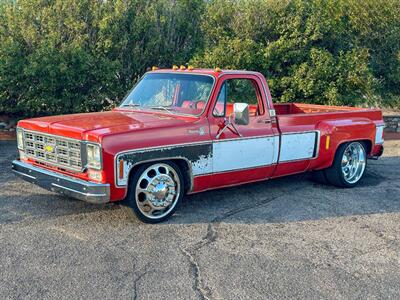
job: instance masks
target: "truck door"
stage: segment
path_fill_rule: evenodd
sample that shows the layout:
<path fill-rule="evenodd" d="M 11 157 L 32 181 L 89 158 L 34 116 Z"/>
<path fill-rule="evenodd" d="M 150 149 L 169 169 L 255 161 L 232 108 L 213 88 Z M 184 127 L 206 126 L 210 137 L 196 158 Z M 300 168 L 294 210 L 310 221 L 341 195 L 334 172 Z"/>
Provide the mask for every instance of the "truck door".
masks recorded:
<path fill-rule="evenodd" d="M 270 177 L 277 162 L 279 147 L 279 136 L 276 124 L 271 122 L 265 94 L 262 89 L 262 84 L 256 75 L 244 75 L 222 75 L 217 88 L 217 96 L 209 112 L 210 132 L 212 140 L 213 184 L 217 186 L 223 186 L 243 182 L 250 182 L 265 179 Z M 233 111 L 235 103 L 246 103 L 249 107 L 249 121 L 247 125 L 235 124 Z"/>

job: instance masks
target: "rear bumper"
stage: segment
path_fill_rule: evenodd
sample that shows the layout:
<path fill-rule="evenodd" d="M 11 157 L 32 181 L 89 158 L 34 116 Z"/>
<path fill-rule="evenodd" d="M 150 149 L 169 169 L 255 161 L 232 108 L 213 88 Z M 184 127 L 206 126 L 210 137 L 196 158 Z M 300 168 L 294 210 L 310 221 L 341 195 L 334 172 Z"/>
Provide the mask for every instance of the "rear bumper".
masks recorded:
<path fill-rule="evenodd" d="M 50 171 L 45 169 L 39 168 L 27 163 L 22 162 L 18 160 L 14 160 L 12 163 L 12 168 L 14 173 L 26 181 L 33 183 L 45 189 L 60 193 L 81 200 L 92 203 L 106 203 L 110 201 L 110 184 L 102 184 L 89 182 Z"/>
<path fill-rule="evenodd" d="M 370 157 L 367 158 L 373 159 L 377 159 L 383 155 L 384 149 L 383 145 L 381 144 L 376 144 L 374 148 Z"/>

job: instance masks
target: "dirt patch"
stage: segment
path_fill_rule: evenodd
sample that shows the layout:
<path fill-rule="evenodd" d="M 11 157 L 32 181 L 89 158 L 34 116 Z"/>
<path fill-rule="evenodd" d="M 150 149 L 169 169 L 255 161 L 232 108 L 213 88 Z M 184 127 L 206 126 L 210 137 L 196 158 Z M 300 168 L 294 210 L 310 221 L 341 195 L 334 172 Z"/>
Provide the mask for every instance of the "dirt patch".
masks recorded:
<path fill-rule="evenodd" d="M 16 139 L 16 135 L 15 131 L 0 131 L 0 140 L 14 140 Z"/>
<path fill-rule="evenodd" d="M 400 140 L 400 132 L 385 132 L 384 135 L 385 140 Z"/>
<path fill-rule="evenodd" d="M 382 108 L 381 111 L 382 109 L 382 114 L 385 116 L 387 116 L 400 115 L 400 110 L 396 109 L 388 109 Z"/>

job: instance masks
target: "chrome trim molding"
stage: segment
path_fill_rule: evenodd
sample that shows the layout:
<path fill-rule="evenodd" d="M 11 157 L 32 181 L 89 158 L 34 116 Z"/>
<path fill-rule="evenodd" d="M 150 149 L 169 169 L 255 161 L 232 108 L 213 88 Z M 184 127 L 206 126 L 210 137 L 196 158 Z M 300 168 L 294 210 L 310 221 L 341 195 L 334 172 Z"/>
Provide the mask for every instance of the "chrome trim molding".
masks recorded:
<path fill-rule="evenodd" d="M 121 155 L 125 154 L 140 153 L 162 149 L 170 149 L 178 147 L 210 144 L 212 145 L 218 143 L 255 139 L 280 137 L 280 134 L 271 134 L 267 135 L 254 136 L 239 138 L 241 137 L 219 140 L 212 140 L 190 143 L 182 143 L 138 148 L 121 151 L 114 155 L 114 183 L 117 188 L 126 188 L 128 184 L 118 184 L 117 176 L 118 174 L 118 160 Z M 204 176 L 214 174 L 239 171 L 248 169 L 252 169 L 255 167 L 247 168 L 240 168 L 222 172 L 206 172 L 202 174 L 194 175 L 191 162 L 186 158 L 182 156 L 175 156 L 165 156 L 147 160 L 139 161 L 133 164 L 129 170 L 129 174 L 135 166 L 145 163 L 166 160 L 175 160 L 179 159 L 185 161 L 189 168 L 190 185 L 189 194 L 193 188 L 194 177 Z M 281 134 L 286 135 L 310 133 L 316 133 L 316 137 L 314 147 L 314 152 L 312 157 L 299 159 L 293 161 L 308 160 L 312 160 L 318 158 L 320 149 L 320 140 L 321 132 L 318 130 L 306 130 L 308 131 L 288 132 Z M 276 160 L 270 164 L 262 165 L 257 167 L 265 167 L 277 165 L 279 159 L 277 155 Z M 282 161 L 279 163 L 286 163 L 286 161 Z M 280 139 L 278 142 L 280 145 Z"/>
<path fill-rule="evenodd" d="M 181 160 L 185 161 L 188 166 L 189 172 L 190 181 L 189 184 L 189 191 L 191 191 L 192 190 L 194 186 L 194 181 L 193 183 L 194 178 L 192 169 L 192 165 L 188 159 L 184 157 L 167 157 L 163 158 L 159 158 L 147 160 L 142 161 L 138 162 L 131 166 L 128 177 L 128 179 L 133 168 L 141 164 L 146 163 L 163 161 L 168 160 Z M 117 180 L 115 180 L 116 182 L 116 187 L 125 187 L 128 185 L 118 185 Z M 116 172 L 115 168 L 114 171 Z"/>
<path fill-rule="evenodd" d="M 80 194 L 86 197 L 104 197 L 108 195 L 105 193 L 101 194 L 85 193 L 79 191 L 63 186 L 53 183 L 52 182 L 52 186 L 66 190 L 72 192 Z"/>
<path fill-rule="evenodd" d="M 26 177 L 31 179 L 36 180 L 36 177 L 30 175 L 14 170 L 13 169 L 14 173 L 15 173 L 21 176 Z"/>
<path fill-rule="evenodd" d="M 213 140 L 213 143 L 217 143 L 233 141 L 244 140 L 252 139 L 256 139 L 272 137 L 281 136 L 278 134 L 272 134 L 270 135 L 252 136 L 243 137 L 231 138 L 217 140 Z"/>
<path fill-rule="evenodd" d="M 268 111 L 271 109 L 270 105 L 270 101 L 272 101 L 268 98 L 268 94 L 266 93 L 266 89 L 264 85 L 263 80 L 259 75 L 260 74 L 256 72 L 246 71 L 239 71 L 239 73 L 236 73 L 228 71 L 224 71 L 219 77 L 219 79 L 225 81 L 231 79 L 225 79 L 223 78 L 230 75 L 234 75 L 243 74 L 243 72 L 247 72 L 244 74 L 248 76 L 253 76 L 260 80 L 262 87 L 263 88 L 266 101 L 266 108 L 264 101 L 261 100 L 261 105 L 263 109 L 263 114 L 259 115 L 262 116 L 266 115 L 266 111 L 270 112 Z M 258 89 L 260 93 L 261 99 L 262 97 L 262 93 L 257 84 L 257 89 Z M 234 79 L 248 79 L 250 78 L 231 78 Z M 250 79 L 254 81 L 256 79 L 252 78 L 254 79 Z M 215 108 L 215 106 L 217 102 L 215 102 L 214 106 Z M 218 93 L 216 96 L 218 97 Z M 219 117 L 218 116 L 215 116 L 215 117 Z M 219 116 L 220 117 L 222 117 L 223 116 Z"/>
<path fill-rule="evenodd" d="M 67 195 L 74 198 L 84 201 L 97 204 L 110 202 L 110 185 L 108 184 L 95 183 L 60 174 L 56 172 L 40 168 L 18 160 L 14 160 L 12 163 L 12 168 L 14 173 L 26 181 L 33 183 L 45 189 Z"/>
<path fill-rule="evenodd" d="M 257 76 L 260 80 L 261 81 L 264 92 L 265 97 L 267 101 L 267 107 L 269 111 L 272 109 L 274 110 L 273 106 L 272 108 L 271 105 L 272 100 L 273 99 L 269 98 L 268 92 L 267 94 L 267 89 L 264 83 L 262 76 L 261 77 L 258 73 Z M 271 118 L 275 117 L 275 114 L 274 116 L 270 115 L 270 119 Z"/>
<path fill-rule="evenodd" d="M 103 170 L 103 149 L 101 144 L 89 141 L 82 141 L 82 147 L 84 147 L 83 155 L 81 160 L 85 162 L 84 167 L 82 171 L 83 171 L 89 168 L 91 169 L 98 170 Z M 89 166 L 88 164 L 87 151 L 87 147 L 88 145 L 92 145 L 97 146 L 100 148 L 100 168 L 94 168 Z"/>
<path fill-rule="evenodd" d="M 154 150 L 170 150 L 176 148 L 188 146 L 188 147 L 193 146 L 209 145 L 212 146 L 212 143 L 209 139 L 208 141 L 189 143 L 174 144 L 168 145 L 156 146 L 145 148 L 141 148 L 126 150 L 117 153 L 114 157 L 114 183 L 116 187 L 122 188 L 126 188 L 128 183 L 126 184 L 120 184 L 118 181 L 118 166 L 119 158 L 123 155 L 128 155 L 138 153 L 143 153 L 150 152 Z M 136 166 L 144 163 L 160 161 L 167 160 L 181 160 L 185 162 L 188 166 L 190 181 L 190 186 L 189 190 L 193 189 L 193 177 L 194 179 L 193 170 L 193 166 L 191 162 L 190 162 L 188 158 L 181 155 L 172 155 L 168 156 L 162 156 L 152 159 L 148 159 L 139 161 L 131 165 L 128 174 L 128 179 L 132 169 Z"/>
<path fill-rule="evenodd" d="M 266 135 L 246 137 L 240 138 L 241 137 L 236 138 L 217 140 L 212 141 L 210 140 L 200 142 L 171 144 L 169 145 L 164 145 L 148 147 L 139 148 L 126 150 L 118 152 L 114 157 L 114 180 L 115 186 L 121 188 L 125 188 L 127 185 L 118 184 L 117 177 L 117 173 L 118 167 L 117 162 L 120 155 L 126 154 L 130 154 L 140 152 L 145 152 L 153 150 L 164 149 L 168 149 L 185 146 L 189 146 L 209 144 L 226 142 L 252 139 L 256 139 L 269 137 L 273 137 L 280 136 L 277 134 L 270 135 Z M 176 159 L 184 160 L 188 164 L 190 173 L 190 186 L 192 190 L 194 177 L 200 176 L 198 175 L 193 175 L 192 166 L 189 160 L 182 156 L 164 156 L 166 157 L 147 160 L 141 161 L 134 164 L 132 168 L 140 164 L 145 163 L 158 161 L 163 160 L 178 160 Z M 200 175 L 212 174 L 212 172 L 208 173 L 202 174 Z"/>
<path fill-rule="evenodd" d="M 318 158 L 319 157 L 321 138 L 321 131 L 319 130 L 305 130 L 307 131 L 290 132 L 286 132 L 281 134 L 281 136 L 288 135 L 292 135 L 310 133 L 316 133 L 316 138 L 314 146 L 314 152 L 312 157 L 306 158 L 302 158 L 289 160 L 281 161 L 280 159 L 281 149 L 280 147 L 278 163 L 281 164 L 285 163 L 309 160 L 313 160 Z"/>

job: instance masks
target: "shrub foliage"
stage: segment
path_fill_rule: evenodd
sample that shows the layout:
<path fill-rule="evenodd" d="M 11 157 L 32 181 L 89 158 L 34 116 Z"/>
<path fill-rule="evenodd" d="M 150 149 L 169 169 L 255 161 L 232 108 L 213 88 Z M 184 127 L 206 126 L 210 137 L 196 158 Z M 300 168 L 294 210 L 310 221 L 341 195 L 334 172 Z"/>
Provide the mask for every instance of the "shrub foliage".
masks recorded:
<path fill-rule="evenodd" d="M 23 115 L 37 115 L 91 111 L 105 109 L 117 103 L 140 76 L 152 65 L 169 67 L 173 64 L 183 64 L 189 61 L 197 67 L 215 67 L 256 70 L 267 76 L 273 96 L 280 102 L 293 101 L 326 104 L 399 106 L 400 95 L 400 0 L 213 0 L 126 0 L 104 1 L 82 0 L 5 0 L 0 2 L 0 112 Z"/>

